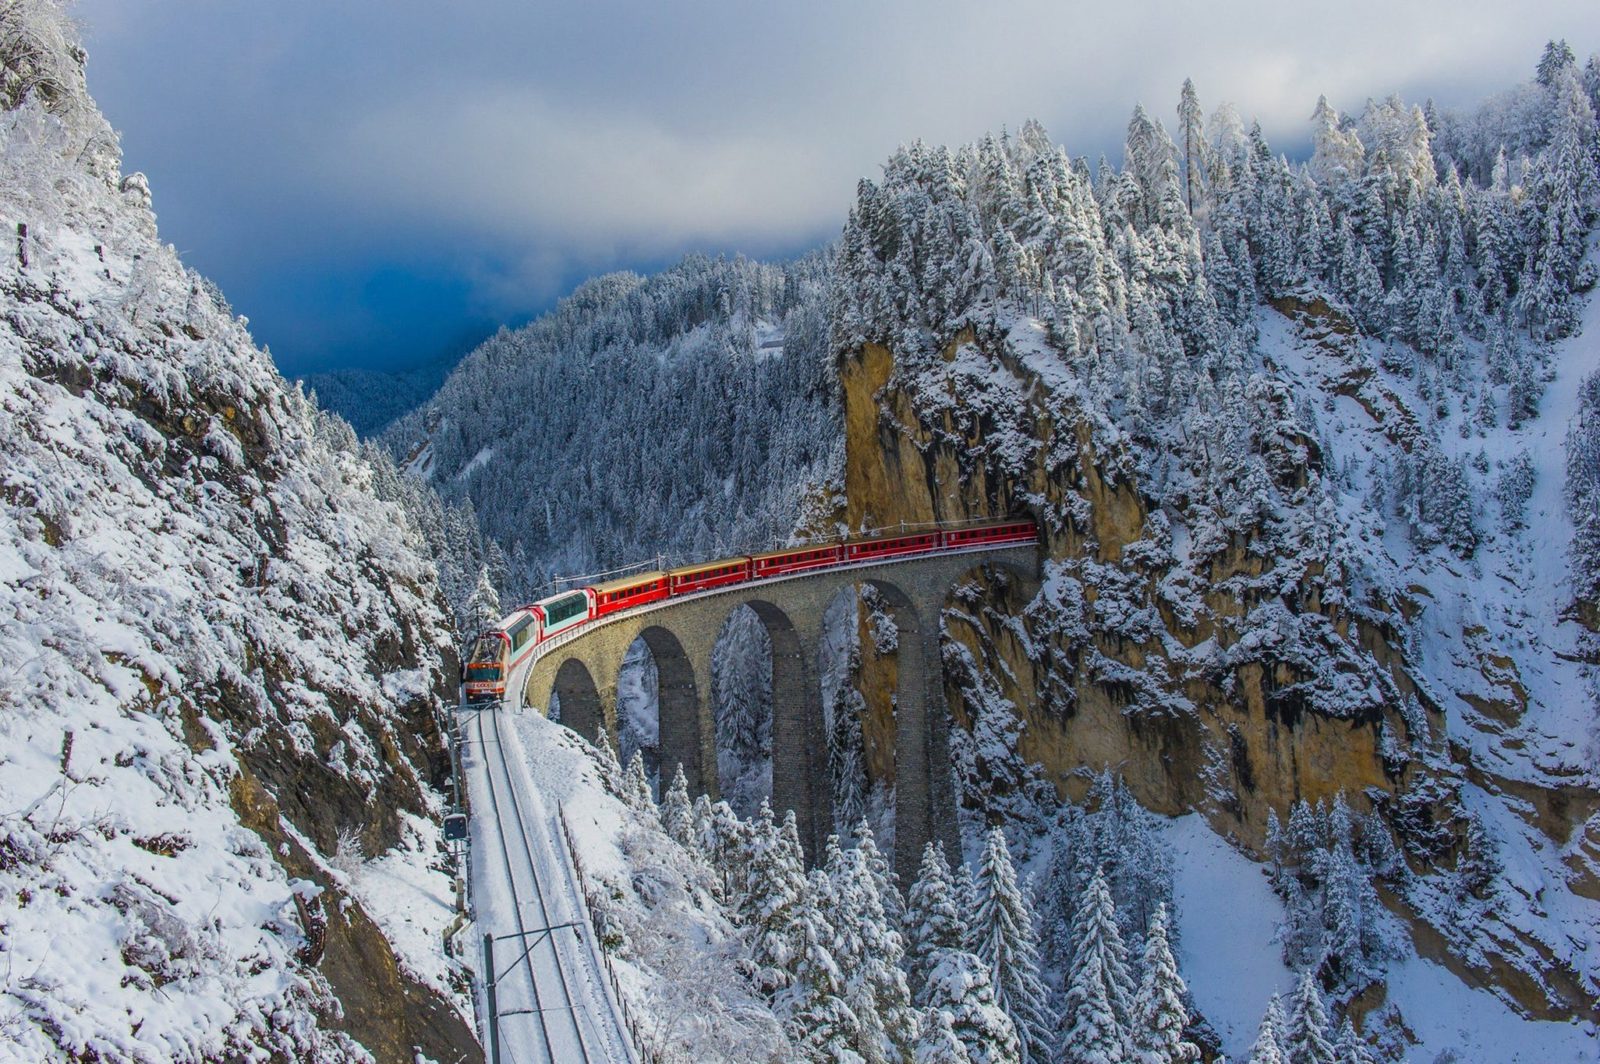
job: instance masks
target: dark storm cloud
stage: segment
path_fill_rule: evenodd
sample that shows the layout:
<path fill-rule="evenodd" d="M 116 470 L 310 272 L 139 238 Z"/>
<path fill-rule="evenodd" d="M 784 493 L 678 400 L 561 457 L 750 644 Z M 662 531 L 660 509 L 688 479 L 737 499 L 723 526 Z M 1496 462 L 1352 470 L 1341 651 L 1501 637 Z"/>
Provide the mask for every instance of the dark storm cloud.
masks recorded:
<path fill-rule="evenodd" d="M 858 178 L 871 175 L 894 146 L 915 138 L 954 143 L 1036 116 L 1073 152 L 1113 154 L 1135 101 L 1168 119 L 1184 76 L 1193 76 L 1206 107 L 1231 100 L 1286 147 L 1299 139 L 1319 92 L 1345 110 L 1392 91 L 1461 104 L 1526 77 L 1547 37 L 1566 36 L 1582 56 L 1600 47 L 1600 6 L 1588 0 L 1535 3 L 1345 3 L 1318 9 L 1273 2 L 1089 4 L 956 2 L 767 4 L 743 2 L 532 4 L 518 0 L 320 0 L 83 0 L 78 8 L 91 50 L 91 87 L 126 141 L 129 165 L 151 171 L 165 234 L 233 291 L 284 290 L 283 271 L 336 257 L 358 276 L 360 264 L 430 263 L 441 276 L 441 313 L 492 320 L 532 308 L 585 272 L 664 259 L 691 248 L 768 253 L 797 250 L 837 231 Z M 324 347 L 360 342 L 372 315 L 329 316 Z M 300 324 L 294 346 L 317 347 L 316 321 Z"/>

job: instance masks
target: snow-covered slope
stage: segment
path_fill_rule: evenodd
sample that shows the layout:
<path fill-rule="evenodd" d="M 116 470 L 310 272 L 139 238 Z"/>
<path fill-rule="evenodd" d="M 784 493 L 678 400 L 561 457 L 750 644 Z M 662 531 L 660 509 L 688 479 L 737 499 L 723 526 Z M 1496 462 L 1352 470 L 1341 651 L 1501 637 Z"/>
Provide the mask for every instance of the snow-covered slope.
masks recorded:
<path fill-rule="evenodd" d="M 9 237 L 0 265 L 0 870 L 0 1058 L 21 1060 L 408 1059 L 417 1046 L 438 1059 L 477 1053 L 460 995 L 409 973 L 439 971 L 438 941 L 386 941 L 381 930 L 417 892 L 369 891 L 370 915 L 346 889 L 346 871 L 408 838 L 423 891 L 448 897 L 448 878 L 435 870 L 433 770 L 442 748 L 433 718 L 452 666 L 450 635 L 417 533 L 396 505 L 378 501 L 348 429 L 322 416 L 281 378 L 216 291 L 158 242 L 144 178 L 119 175 L 116 139 L 84 91 L 77 47 L 55 4 L 40 0 L 7 10 L 30 32 L 5 39 L 59 73 L 53 90 L 15 96 L 0 114 L 0 227 Z M 7 74 L 29 64 L 7 53 Z"/>
<path fill-rule="evenodd" d="M 583 997 L 595 1012 L 605 1011 L 603 987 L 576 985 L 587 978 L 585 952 L 597 948 L 610 956 L 622 1004 L 638 1025 L 639 1044 L 663 1061 L 732 1062 L 792 1059 L 792 1051 L 767 1002 L 753 989 L 748 972 L 749 951 L 741 932 L 731 924 L 705 853 L 679 844 L 664 831 L 648 794 L 628 796 L 618 767 L 570 731 L 535 714 L 503 715 L 498 732 L 506 746 L 511 783 L 526 797 L 531 829 L 555 850 L 558 819 L 564 819 L 579 862 L 574 870 L 556 853 L 543 853 L 540 859 L 552 921 L 577 917 L 594 923 L 576 932 L 567 967 L 575 982 L 574 997 Z M 484 892 L 476 904 L 503 917 L 506 897 L 492 875 L 474 877 Z M 486 825 L 479 843 L 481 864 L 494 863 L 498 827 Z M 527 1035 L 513 1030 L 509 1017 L 505 1024 L 509 1039 Z M 574 889 L 587 896 L 581 904 L 572 897 Z"/>

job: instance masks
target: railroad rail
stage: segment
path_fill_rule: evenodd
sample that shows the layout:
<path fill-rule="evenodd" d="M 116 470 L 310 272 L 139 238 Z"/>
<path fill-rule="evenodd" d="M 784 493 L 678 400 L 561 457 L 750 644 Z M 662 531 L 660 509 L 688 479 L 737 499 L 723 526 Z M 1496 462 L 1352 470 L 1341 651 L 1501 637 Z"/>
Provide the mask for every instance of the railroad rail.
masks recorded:
<path fill-rule="evenodd" d="M 529 831 L 530 826 L 504 755 L 502 724 L 496 706 L 472 710 L 479 756 L 485 760 L 482 775 L 488 797 L 487 810 L 498 827 L 496 851 L 504 876 L 512 930 L 484 934 L 483 945 L 484 1024 L 491 1064 L 500 1064 L 507 1041 L 522 1044 L 539 1059 L 556 1064 L 595 1064 L 614 1060 L 633 1061 L 634 1055 L 619 1036 L 620 1047 L 591 1026 L 602 1018 L 590 1016 L 588 1030 L 560 948 L 560 938 L 569 935 L 578 948 L 589 949 L 582 935 L 581 911 L 574 919 L 554 921 Z M 531 1037 L 507 1039 L 505 1021 L 518 1016 L 530 1017 Z"/>

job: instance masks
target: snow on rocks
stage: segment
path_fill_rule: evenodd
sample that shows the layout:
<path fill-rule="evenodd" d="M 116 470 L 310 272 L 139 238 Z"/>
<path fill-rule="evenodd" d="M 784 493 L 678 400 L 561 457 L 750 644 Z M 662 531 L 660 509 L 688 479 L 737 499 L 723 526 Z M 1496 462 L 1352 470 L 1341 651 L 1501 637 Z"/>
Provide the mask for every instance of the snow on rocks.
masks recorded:
<path fill-rule="evenodd" d="M 365 965 L 388 947 L 347 920 L 325 944 L 315 908 L 353 905 L 326 867 L 341 834 L 357 834 L 374 855 L 406 837 L 417 892 L 448 895 L 448 878 L 427 868 L 432 836 L 422 827 L 440 802 L 425 778 L 432 717 L 451 645 L 429 563 L 400 508 L 370 494 L 371 472 L 340 429 L 285 383 L 213 287 L 157 242 L 143 181 L 118 181 L 115 137 L 87 97 L 78 72 L 70 98 L 0 111 L 0 227 L 19 238 L 0 264 L 0 743 L 0 1058 L 32 1061 L 66 1055 L 128 1061 L 231 1059 L 361 1060 L 423 1048 L 451 1058 L 472 1046 L 466 1025 L 421 1018 L 410 998 L 379 1027 L 353 1005 L 364 991 L 317 968 L 324 946 Z M 411 969 L 448 999 L 439 945 L 427 930 L 401 948 Z M 410 904 L 374 884 L 365 897 L 379 921 L 398 929 Z M 34 5 L 21 17 L 58 18 L 54 5 Z"/>

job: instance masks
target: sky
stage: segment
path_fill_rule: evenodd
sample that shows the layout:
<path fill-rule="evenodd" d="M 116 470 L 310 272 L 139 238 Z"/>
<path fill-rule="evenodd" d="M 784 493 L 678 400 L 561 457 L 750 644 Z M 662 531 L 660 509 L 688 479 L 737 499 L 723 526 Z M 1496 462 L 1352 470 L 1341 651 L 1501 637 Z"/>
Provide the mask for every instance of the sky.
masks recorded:
<path fill-rule="evenodd" d="M 918 139 L 956 145 L 1035 117 L 1074 155 L 1120 157 L 1122 134 L 1136 102 L 1171 126 L 1182 79 L 1193 77 L 1204 108 L 1231 101 L 1283 151 L 1300 150 L 1318 94 L 1346 112 L 1389 93 L 1463 107 L 1529 76 L 1546 39 L 1564 36 L 1581 58 L 1600 49 L 1600 5 L 1591 0 L 1355 0 L 1309 7 L 1276 0 L 980 2 L 976 0 L 810 0 L 775 4 L 748 0 L 271 0 L 79 0 L 93 95 L 122 138 L 125 168 L 149 175 L 163 237 L 220 286 L 289 375 L 338 367 L 405 368 L 460 354 L 500 325 L 526 322 L 587 277 L 614 269 L 657 270 L 689 251 L 786 258 L 829 241 L 841 228 L 859 179 L 873 177 L 896 146 Z"/>

